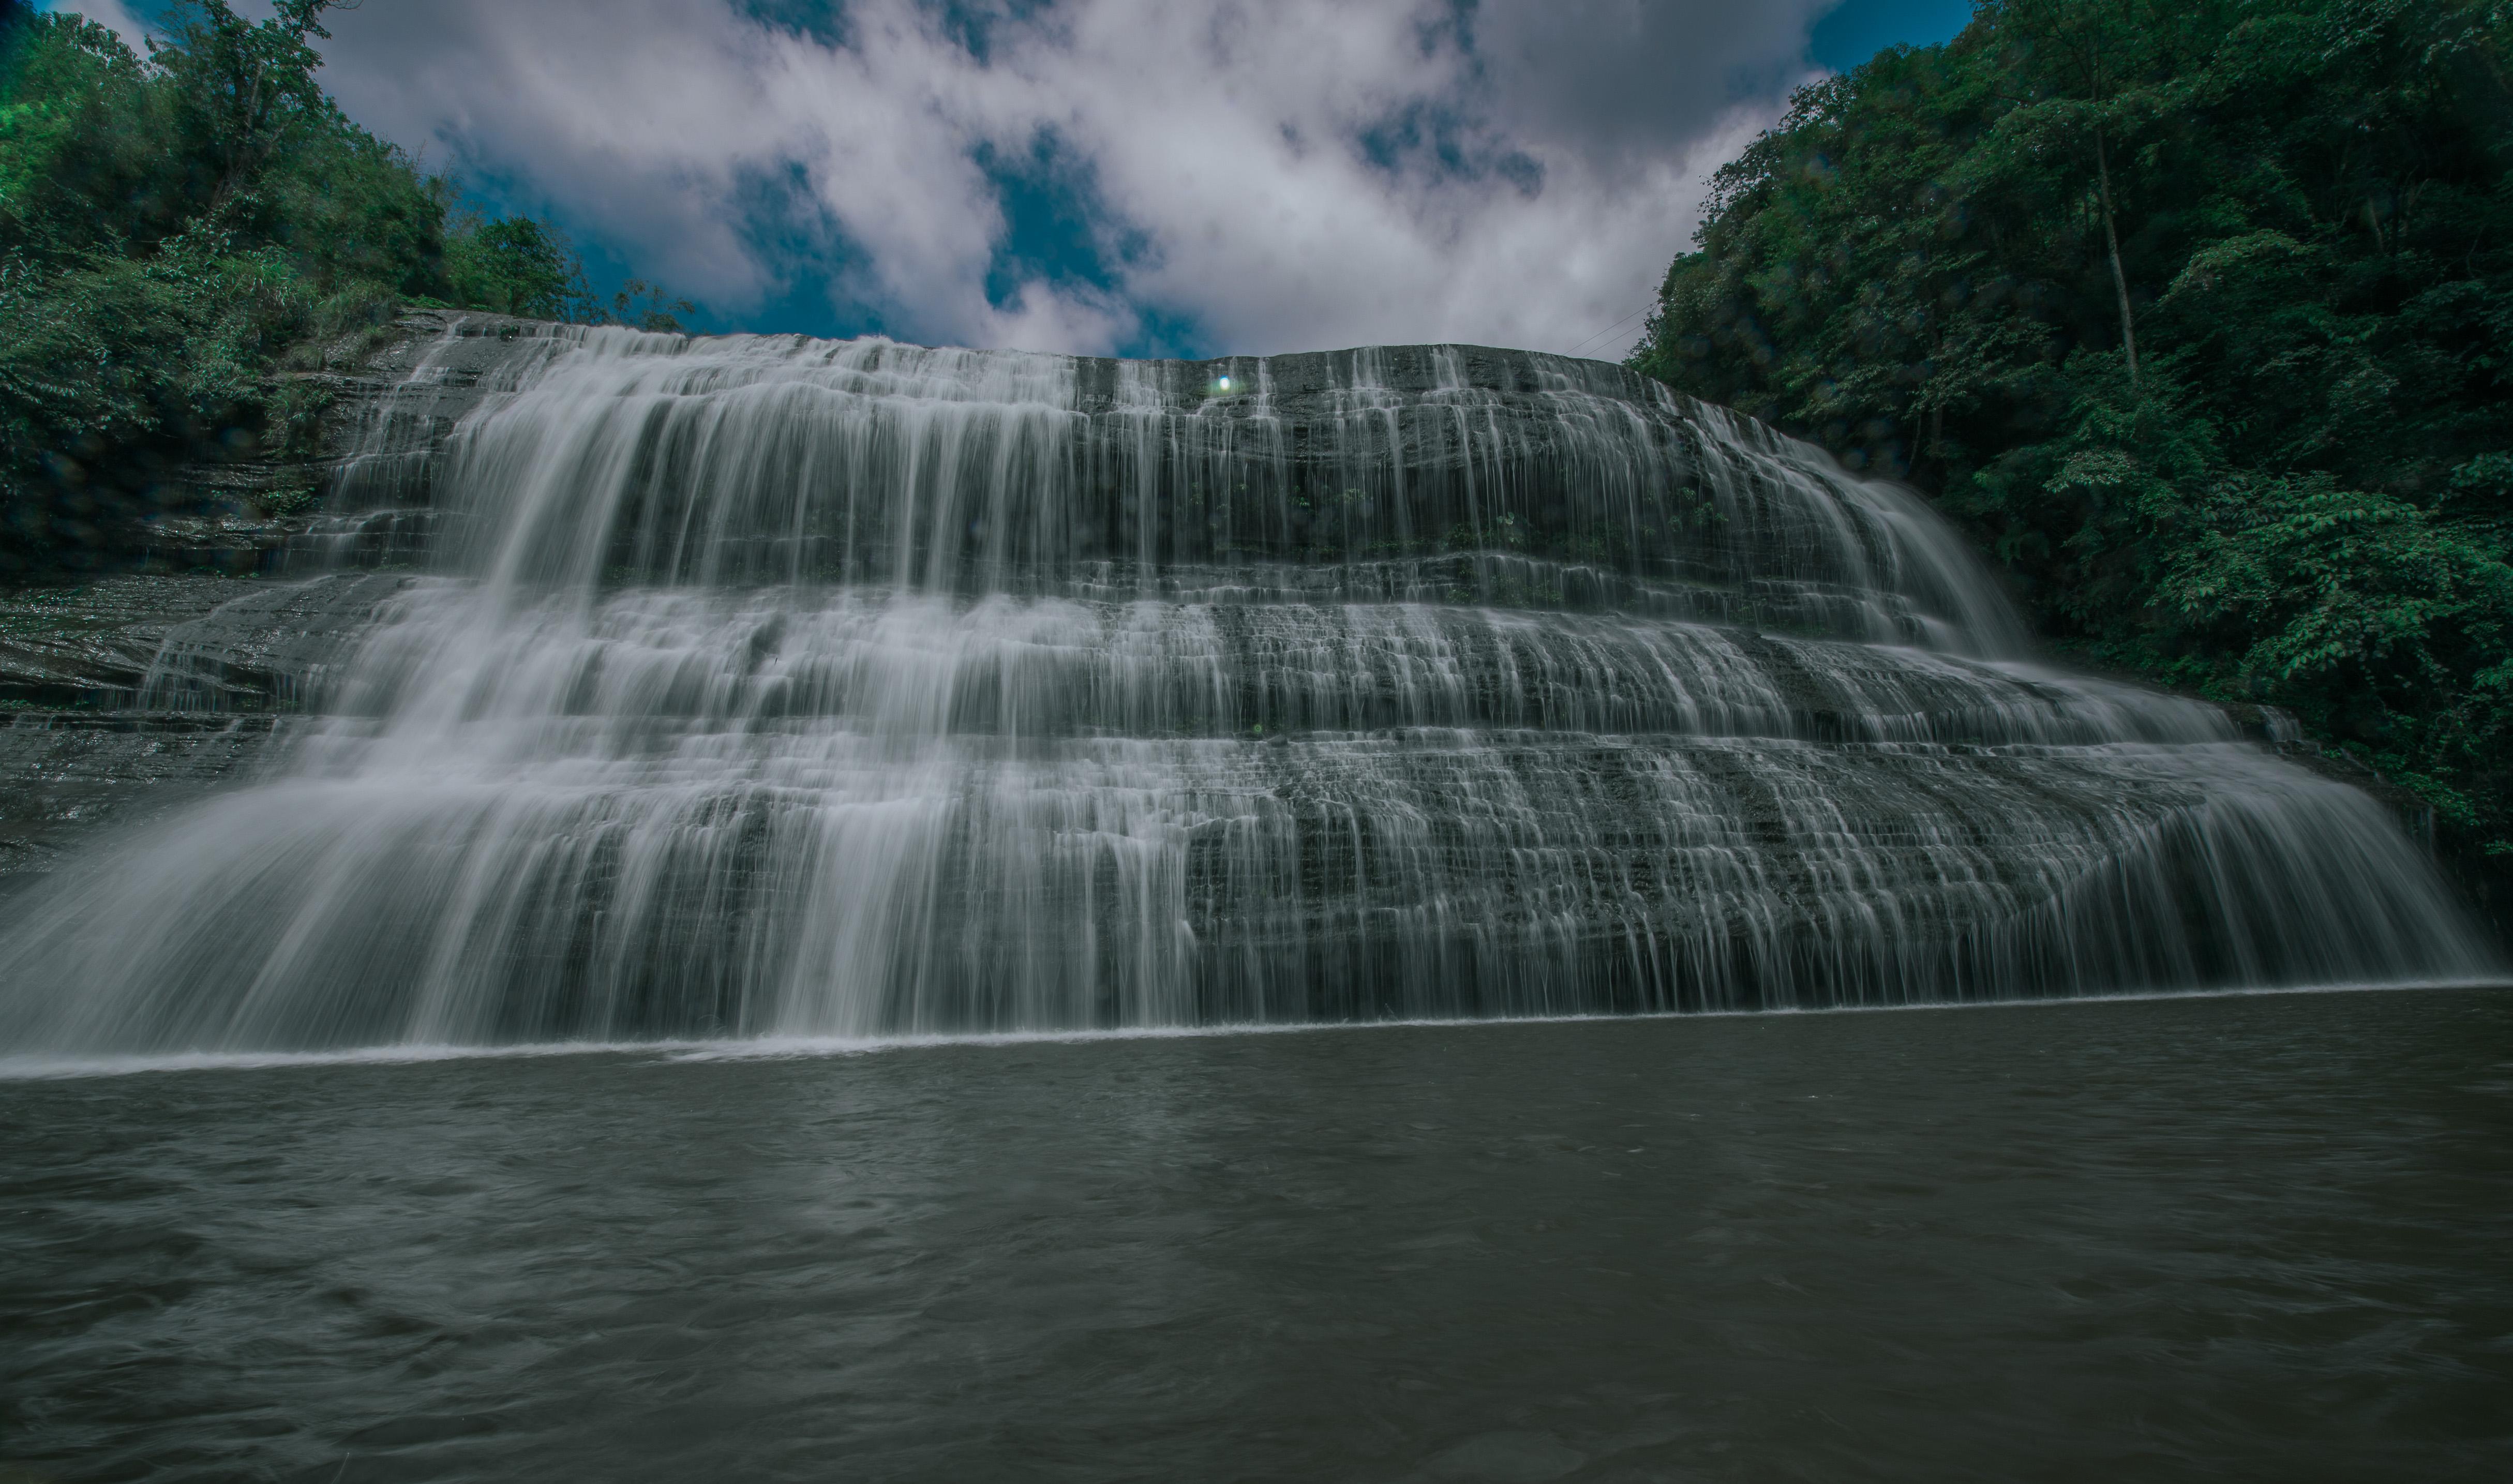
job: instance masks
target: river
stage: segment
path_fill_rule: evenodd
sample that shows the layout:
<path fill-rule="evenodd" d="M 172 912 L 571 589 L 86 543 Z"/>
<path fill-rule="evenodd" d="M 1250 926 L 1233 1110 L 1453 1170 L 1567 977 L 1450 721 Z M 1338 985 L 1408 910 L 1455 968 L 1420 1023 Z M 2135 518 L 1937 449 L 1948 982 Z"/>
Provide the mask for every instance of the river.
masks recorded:
<path fill-rule="evenodd" d="M 710 1048 L 222 1064 L 0 1080 L 0 1479 L 1226 1480 L 2501 1479 L 2513 1471 L 2513 995 L 2431 989 L 2088 1001 L 1988 1008 L 1012 1040 L 849 1051 Z"/>

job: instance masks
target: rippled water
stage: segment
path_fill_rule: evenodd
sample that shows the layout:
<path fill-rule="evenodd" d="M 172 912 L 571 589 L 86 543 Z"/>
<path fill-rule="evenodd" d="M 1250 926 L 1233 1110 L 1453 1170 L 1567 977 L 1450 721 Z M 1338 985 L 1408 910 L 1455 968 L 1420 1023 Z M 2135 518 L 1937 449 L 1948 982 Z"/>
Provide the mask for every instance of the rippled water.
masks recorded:
<path fill-rule="evenodd" d="M 583 1479 L 2502 1479 L 2512 1459 L 2513 994 L 2435 989 L 1676 1021 L 1551 1023 L 940 1046 L 778 1059 L 661 1052 L 180 1071 L 0 1083 L 0 1477 L 329 1480 Z"/>

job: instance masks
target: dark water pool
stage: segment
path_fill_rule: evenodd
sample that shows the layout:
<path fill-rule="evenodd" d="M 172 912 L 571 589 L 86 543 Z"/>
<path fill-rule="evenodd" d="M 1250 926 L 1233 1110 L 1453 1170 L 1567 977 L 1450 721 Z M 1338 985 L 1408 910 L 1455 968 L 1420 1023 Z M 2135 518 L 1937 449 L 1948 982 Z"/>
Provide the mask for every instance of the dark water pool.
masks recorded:
<path fill-rule="evenodd" d="M 2408 991 L 2139 1001 L 1944 1012 L 1504 1025 L 926 1048 L 776 1061 L 642 1054 L 171 1072 L 0 1083 L 0 1479 L 1169 1480 L 2471 1479 L 2513 1478 L 2513 993 Z"/>

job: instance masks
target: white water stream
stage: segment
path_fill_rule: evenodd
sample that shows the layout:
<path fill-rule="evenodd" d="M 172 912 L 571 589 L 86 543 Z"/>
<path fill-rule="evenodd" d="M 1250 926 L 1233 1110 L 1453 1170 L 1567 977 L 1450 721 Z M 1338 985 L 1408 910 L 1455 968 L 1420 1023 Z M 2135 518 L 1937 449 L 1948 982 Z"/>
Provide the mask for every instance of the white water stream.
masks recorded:
<path fill-rule="evenodd" d="M 596 330 L 517 343 L 488 400 L 432 454 L 385 410 L 337 500 L 356 507 L 433 489 L 431 570 L 390 599 L 308 702 L 319 714 L 269 781 L 213 800 L 20 902 L 0 936 L 0 1050 L 25 1056 L 778 1035 L 842 1037 L 1270 1022 L 1866 1004 L 2208 986 L 2476 978 L 2495 970 L 2417 850 L 2374 801 L 2247 743 L 2217 708 L 2034 665 L 2012 611 L 1949 531 L 1906 493 L 1845 476 L 1814 451 L 1606 366 L 1517 352 L 1423 347 L 1207 363 L 1132 363 L 788 340 L 698 340 Z M 180 702 L 194 658 L 169 649 L 158 699 Z"/>

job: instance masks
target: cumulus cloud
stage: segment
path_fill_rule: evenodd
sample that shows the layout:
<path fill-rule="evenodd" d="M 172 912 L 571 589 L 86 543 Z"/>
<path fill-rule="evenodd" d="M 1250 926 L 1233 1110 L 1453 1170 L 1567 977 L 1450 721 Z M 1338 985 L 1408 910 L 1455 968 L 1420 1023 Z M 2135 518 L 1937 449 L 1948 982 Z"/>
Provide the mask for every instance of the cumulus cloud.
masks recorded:
<path fill-rule="evenodd" d="M 1695 221 L 1706 172 L 1773 117 L 1787 88 L 1804 77 L 1808 26 L 1833 0 L 372 0 L 332 18 L 326 80 L 348 113 L 378 133 L 546 212 L 730 319 L 754 322 L 804 295 L 822 298 L 830 317 L 916 341 L 1097 352 L 1160 345 L 1247 353 L 1392 341 L 1465 341 L 1620 355 L 1639 332 L 1634 318 Z"/>
<path fill-rule="evenodd" d="M 65 12 L 76 13 L 114 31 L 123 43 L 141 55 L 145 55 L 145 28 L 121 0 L 70 0 L 52 8 Z"/>

